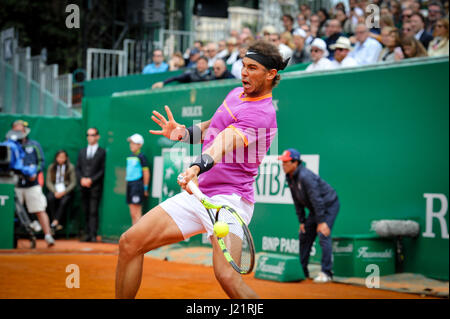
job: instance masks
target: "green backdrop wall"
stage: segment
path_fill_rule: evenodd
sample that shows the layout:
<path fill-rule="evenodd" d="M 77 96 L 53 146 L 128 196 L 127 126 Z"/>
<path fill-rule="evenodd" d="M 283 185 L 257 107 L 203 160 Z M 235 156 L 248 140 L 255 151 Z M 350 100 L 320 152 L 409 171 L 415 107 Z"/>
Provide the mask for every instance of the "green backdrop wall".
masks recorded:
<path fill-rule="evenodd" d="M 280 84 L 273 92 L 279 128 L 277 143 L 272 146 L 268 159 L 273 168 L 272 173 L 258 179 L 257 196 L 261 200 L 255 204 L 255 213 L 251 225 L 258 251 L 272 251 L 293 254 L 298 250 L 297 232 L 298 224 L 293 207 L 286 195 L 287 189 L 279 185 L 283 175 L 274 158 L 286 148 L 295 147 L 312 160 L 306 164 L 318 169 L 320 175 L 337 190 L 341 203 L 341 209 L 333 230 L 333 236 L 370 233 L 371 221 L 379 219 L 413 219 L 418 221 L 421 227 L 419 239 L 405 239 L 406 264 L 404 270 L 442 279 L 448 279 L 448 211 L 443 218 L 444 224 L 437 218 L 431 218 L 433 238 L 424 236 L 427 226 L 427 194 L 441 194 L 448 201 L 448 138 L 449 134 L 448 109 L 448 59 L 430 59 L 396 65 L 380 66 L 335 72 L 307 74 L 285 74 Z M 147 130 L 158 128 L 150 118 L 152 110 L 163 112 L 164 105 L 170 105 L 177 121 L 190 126 L 192 121 L 209 119 L 231 89 L 239 85 L 238 81 L 229 80 L 197 84 L 171 86 L 161 90 L 147 90 L 115 94 L 103 100 L 103 108 L 109 103 L 109 111 L 93 117 L 107 127 L 105 143 L 108 153 L 107 158 L 104 197 L 101 221 L 101 233 L 107 238 L 117 239 L 130 225 L 131 221 L 125 201 L 125 158 L 129 151 L 126 138 L 135 132 L 145 136 L 144 152 L 153 166 L 163 149 L 175 145 L 163 138 L 149 134 Z M 82 113 L 95 114 L 89 109 L 97 106 L 88 99 Z M 445 204 L 436 199 L 431 210 L 435 213 Z M 160 201 L 152 196 L 147 207 L 152 207 Z"/>

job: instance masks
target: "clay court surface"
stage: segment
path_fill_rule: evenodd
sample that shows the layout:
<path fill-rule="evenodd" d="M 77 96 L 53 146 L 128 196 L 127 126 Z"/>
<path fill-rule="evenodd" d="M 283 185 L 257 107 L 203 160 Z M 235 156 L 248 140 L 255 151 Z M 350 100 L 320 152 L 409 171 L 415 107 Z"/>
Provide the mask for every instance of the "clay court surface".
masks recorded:
<path fill-rule="evenodd" d="M 118 248 L 117 244 L 95 243 L 80 243 L 75 240 L 64 241 L 60 240 L 54 248 L 46 248 L 44 241 L 38 241 L 38 248 L 33 250 L 27 249 L 28 242 L 19 241 L 19 248 L 14 250 L 0 250 L 0 299 L 30 299 L 38 298 L 47 299 L 105 299 L 114 298 L 114 285 Z M 227 297 L 215 280 L 212 267 L 203 265 L 165 260 L 147 256 L 144 259 L 144 270 L 142 284 L 137 296 L 138 299 L 222 299 Z M 251 287 L 264 299 L 431 299 L 424 296 L 336 283 L 315 284 L 310 280 L 291 283 L 281 283 L 256 279 L 253 274 L 244 277 L 247 284 Z M 71 274 L 66 271 L 66 267 L 71 264 L 78 265 L 80 272 L 80 288 L 66 288 L 66 278 Z"/>

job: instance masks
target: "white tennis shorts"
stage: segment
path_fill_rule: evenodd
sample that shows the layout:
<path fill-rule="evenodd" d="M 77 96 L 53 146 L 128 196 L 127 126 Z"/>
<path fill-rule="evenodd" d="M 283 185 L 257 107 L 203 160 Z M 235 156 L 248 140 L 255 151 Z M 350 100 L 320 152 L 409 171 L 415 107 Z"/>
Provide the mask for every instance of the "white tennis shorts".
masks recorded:
<path fill-rule="evenodd" d="M 46 211 L 47 203 L 46 197 L 43 193 L 41 185 L 37 185 L 27 188 L 20 188 L 16 187 L 15 190 L 16 195 L 19 201 L 22 205 L 25 203 L 29 213 L 35 213 L 42 212 Z"/>
<path fill-rule="evenodd" d="M 206 209 L 195 196 L 184 191 L 160 203 L 160 206 L 170 215 L 177 225 L 182 233 L 185 239 L 200 233 L 207 233 L 208 239 L 213 233 L 213 225 Z M 248 226 L 253 215 L 254 205 L 235 194 L 231 195 L 216 195 L 211 197 L 212 202 L 219 204 L 225 204 L 235 209 Z"/>

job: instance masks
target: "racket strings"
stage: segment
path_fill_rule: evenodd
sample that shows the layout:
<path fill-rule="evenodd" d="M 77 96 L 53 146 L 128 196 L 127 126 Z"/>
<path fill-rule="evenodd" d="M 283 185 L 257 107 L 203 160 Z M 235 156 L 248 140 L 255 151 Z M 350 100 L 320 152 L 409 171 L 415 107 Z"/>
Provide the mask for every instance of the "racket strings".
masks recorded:
<path fill-rule="evenodd" d="M 218 220 L 227 223 L 229 227 L 229 231 L 228 235 L 223 238 L 224 242 L 234 261 L 241 270 L 244 273 L 248 272 L 251 266 L 252 260 L 252 254 L 248 237 L 249 236 L 237 218 L 232 212 L 232 211 L 226 208 L 222 208 L 218 214 Z"/>

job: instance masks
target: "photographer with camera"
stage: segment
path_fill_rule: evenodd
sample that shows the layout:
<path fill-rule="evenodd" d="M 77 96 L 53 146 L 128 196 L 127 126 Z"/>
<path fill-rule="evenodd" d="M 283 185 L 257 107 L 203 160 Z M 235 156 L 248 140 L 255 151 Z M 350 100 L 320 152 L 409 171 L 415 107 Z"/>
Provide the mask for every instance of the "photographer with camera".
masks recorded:
<path fill-rule="evenodd" d="M 23 167 L 18 177 L 18 181 L 15 188 L 16 195 L 19 202 L 26 205 L 27 209 L 30 214 L 36 214 L 45 236 L 45 240 L 49 247 L 54 245 L 55 241 L 51 234 L 49 218 L 46 212 L 47 201 L 42 189 L 41 185 L 38 181 L 38 177 L 42 172 L 44 165 L 44 158 L 41 146 L 38 142 L 27 138 L 30 131 L 27 123 L 21 120 L 16 120 L 12 126 L 12 130 L 7 133 L 7 138 L 10 143 L 15 139 L 17 144 L 21 146 L 22 150 L 20 153 L 22 165 Z"/>

